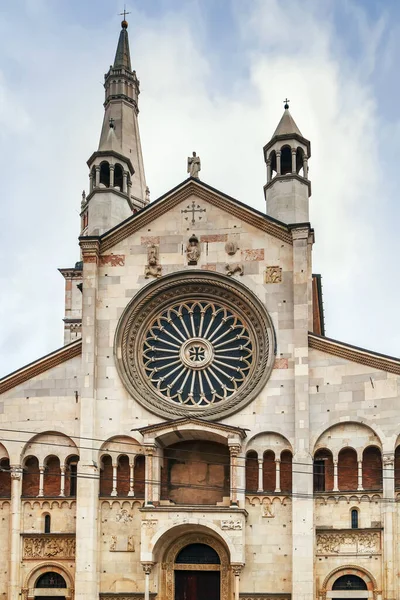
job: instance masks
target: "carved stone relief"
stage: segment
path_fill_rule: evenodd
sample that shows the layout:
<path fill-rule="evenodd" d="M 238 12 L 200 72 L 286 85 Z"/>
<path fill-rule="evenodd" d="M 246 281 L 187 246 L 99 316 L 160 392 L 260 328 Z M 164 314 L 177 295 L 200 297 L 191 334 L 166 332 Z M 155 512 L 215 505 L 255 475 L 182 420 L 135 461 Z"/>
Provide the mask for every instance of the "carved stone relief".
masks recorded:
<path fill-rule="evenodd" d="M 227 241 L 225 245 L 225 250 L 228 255 L 232 256 L 236 253 L 238 249 L 238 245 L 236 241 Z"/>
<path fill-rule="evenodd" d="M 186 247 L 186 252 L 188 263 L 188 265 L 197 265 L 200 258 L 201 251 L 198 238 L 193 234 L 189 239 L 188 243 Z"/>
<path fill-rule="evenodd" d="M 239 520 L 222 520 L 221 523 L 221 529 L 226 530 L 242 530 L 242 522 Z"/>
<path fill-rule="evenodd" d="M 34 536 L 24 537 L 23 544 L 23 559 L 39 559 L 46 558 L 69 559 L 75 558 L 75 536 Z"/>
<path fill-rule="evenodd" d="M 116 521 L 121 523 L 126 524 L 132 521 L 134 516 L 125 509 L 121 509 L 119 513 L 117 513 L 116 517 Z"/>
<path fill-rule="evenodd" d="M 238 263 L 234 263 L 230 264 L 226 264 L 225 267 L 226 273 L 228 276 L 232 276 L 236 274 L 243 276 L 244 274 L 244 269 L 242 264 Z"/>
<path fill-rule="evenodd" d="M 266 266 L 265 277 L 265 283 L 268 284 L 281 283 L 282 281 L 282 268 L 278 266 L 268 266 L 267 268 Z"/>
<path fill-rule="evenodd" d="M 273 504 L 269 501 L 262 503 L 262 517 L 269 518 L 274 518 L 275 516 L 273 512 Z"/>
<path fill-rule="evenodd" d="M 156 277 L 160 277 L 162 273 L 162 268 L 159 262 L 159 249 L 155 244 L 148 246 L 148 263 L 145 268 L 145 277 L 147 280 L 151 276 Z"/>
<path fill-rule="evenodd" d="M 134 540 L 132 535 L 126 536 L 120 536 L 112 535 L 110 540 L 110 544 L 109 551 L 112 552 L 134 552 L 135 550 L 134 544 Z"/>
<path fill-rule="evenodd" d="M 354 531 L 348 532 L 317 533 L 317 554 L 375 554 L 380 552 L 380 534 L 376 532 Z"/>
<path fill-rule="evenodd" d="M 152 529 L 156 527 L 158 523 L 158 520 L 142 520 L 142 527 L 146 529 Z"/>

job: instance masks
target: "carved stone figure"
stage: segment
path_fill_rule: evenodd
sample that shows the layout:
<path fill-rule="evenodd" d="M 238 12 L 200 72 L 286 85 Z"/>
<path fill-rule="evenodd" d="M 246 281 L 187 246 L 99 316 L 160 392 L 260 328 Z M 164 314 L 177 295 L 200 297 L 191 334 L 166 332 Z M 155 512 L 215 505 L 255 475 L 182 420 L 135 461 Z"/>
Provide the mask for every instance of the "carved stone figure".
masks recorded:
<path fill-rule="evenodd" d="M 201 251 L 198 238 L 193 234 L 192 234 L 187 245 L 186 249 L 186 253 L 189 265 L 197 265 L 201 255 Z"/>
<path fill-rule="evenodd" d="M 187 171 L 191 177 L 199 179 L 199 172 L 201 169 L 201 164 L 200 157 L 196 156 L 196 152 L 192 152 L 192 157 L 188 157 L 187 162 Z"/>
<path fill-rule="evenodd" d="M 272 505 L 270 502 L 267 502 L 262 504 L 263 515 L 261 516 L 268 518 L 274 518 L 275 515 L 273 514 Z"/>
<path fill-rule="evenodd" d="M 113 535 L 112 534 L 109 550 L 112 551 L 116 551 L 117 540 L 117 536 Z"/>
<path fill-rule="evenodd" d="M 158 247 L 153 244 L 148 247 L 148 263 L 145 268 L 145 277 L 146 279 L 151 276 L 156 277 L 160 277 L 161 275 L 162 268 L 159 264 L 158 251 Z"/>
<path fill-rule="evenodd" d="M 236 241 L 227 241 L 225 245 L 225 250 L 227 254 L 232 256 L 236 253 L 238 249 L 238 245 Z"/>
<path fill-rule="evenodd" d="M 133 520 L 133 515 L 130 513 L 125 509 L 121 509 L 119 513 L 117 513 L 116 517 L 116 521 L 119 522 L 126 524 L 127 523 Z"/>
<path fill-rule="evenodd" d="M 238 263 L 234 263 L 232 264 L 226 264 L 225 267 L 228 276 L 232 276 L 236 274 L 236 273 L 243 277 L 244 272 L 244 269 L 242 264 Z"/>
<path fill-rule="evenodd" d="M 127 539 L 127 551 L 129 552 L 133 552 L 135 551 L 134 544 L 133 536 L 131 534 Z"/>
<path fill-rule="evenodd" d="M 280 283 L 282 282 L 282 268 L 278 266 L 269 266 L 266 268 L 265 275 L 265 283 L 267 284 Z"/>

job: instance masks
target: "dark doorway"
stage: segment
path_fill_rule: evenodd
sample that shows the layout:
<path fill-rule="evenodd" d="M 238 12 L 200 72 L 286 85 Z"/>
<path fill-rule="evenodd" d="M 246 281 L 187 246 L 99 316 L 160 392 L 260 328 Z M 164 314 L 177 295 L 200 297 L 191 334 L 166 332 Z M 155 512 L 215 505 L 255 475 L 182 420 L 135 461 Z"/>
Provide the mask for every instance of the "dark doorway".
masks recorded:
<path fill-rule="evenodd" d="M 197 571 L 175 570 L 175 600 L 220 600 L 220 571 Z"/>
<path fill-rule="evenodd" d="M 35 600 L 65 600 L 65 596 L 35 596 Z"/>

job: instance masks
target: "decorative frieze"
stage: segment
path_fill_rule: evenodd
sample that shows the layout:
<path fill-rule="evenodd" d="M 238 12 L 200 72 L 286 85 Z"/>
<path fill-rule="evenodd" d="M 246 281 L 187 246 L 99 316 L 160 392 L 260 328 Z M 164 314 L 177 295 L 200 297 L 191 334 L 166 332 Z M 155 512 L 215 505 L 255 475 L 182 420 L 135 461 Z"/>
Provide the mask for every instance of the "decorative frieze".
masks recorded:
<path fill-rule="evenodd" d="M 23 558 L 26 559 L 66 559 L 70 560 L 75 558 L 75 535 L 36 535 L 30 536 L 24 536 L 23 543 Z"/>
<path fill-rule="evenodd" d="M 316 542 L 317 546 L 316 553 L 325 555 L 330 554 L 336 555 L 341 554 L 378 554 L 381 550 L 381 537 L 379 532 L 375 531 L 363 531 L 350 530 L 346 531 L 326 532 L 317 532 Z"/>
<path fill-rule="evenodd" d="M 221 523 L 221 529 L 224 530 L 242 530 L 243 526 L 242 521 L 238 520 L 234 520 L 233 519 L 229 520 L 222 520 Z"/>

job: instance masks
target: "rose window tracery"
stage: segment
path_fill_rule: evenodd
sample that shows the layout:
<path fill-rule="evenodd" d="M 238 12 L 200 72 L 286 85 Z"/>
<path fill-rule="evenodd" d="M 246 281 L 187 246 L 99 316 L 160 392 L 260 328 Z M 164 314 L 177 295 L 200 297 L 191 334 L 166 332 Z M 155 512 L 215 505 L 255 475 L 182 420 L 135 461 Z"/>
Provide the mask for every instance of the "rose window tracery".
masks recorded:
<path fill-rule="evenodd" d="M 185 271 L 166 275 L 141 289 L 126 308 L 118 323 L 114 346 L 114 351 L 118 372 L 127 390 L 134 399 L 156 414 L 169 418 L 196 416 L 208 419 L 218 419 L 236 411 L 250 402 L 263 389 L 273 367 L 275 345 L 272 323 L 263 305 L 244 285 L 220 274 Z"/>
<path fill-rule="evenodd" d="M 249 372 L 252 361 L 252 344 L 249 332 L 239 317 L 226 307 L 214 302 L 191 301 L 171 306 L 156 318 L 148 330 L 143 346 L 143 361 L 146 374 L 156 390 L 171 401 L 188 406 L 202 406 L 223 401 L 237 391 L 243 384 Z"/>

